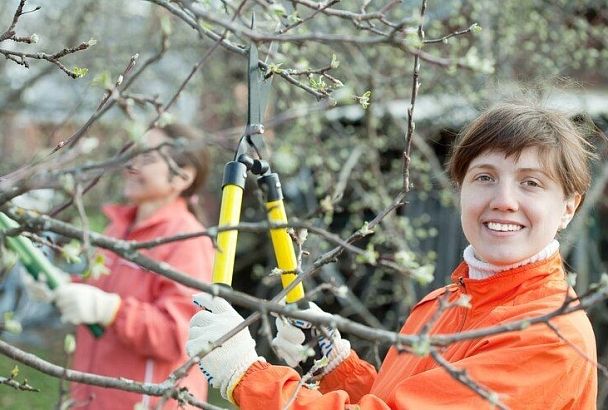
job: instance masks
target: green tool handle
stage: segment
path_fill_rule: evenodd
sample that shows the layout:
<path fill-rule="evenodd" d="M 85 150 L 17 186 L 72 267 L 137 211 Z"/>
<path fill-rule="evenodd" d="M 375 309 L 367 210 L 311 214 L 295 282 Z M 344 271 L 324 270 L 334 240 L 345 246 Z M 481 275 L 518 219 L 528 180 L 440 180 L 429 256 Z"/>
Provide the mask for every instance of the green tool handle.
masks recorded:
<path fill-rule="evenodd" d="M 6 237 L 6 243 L 18 256 L 22 264 L 28 272 L 34 279 L 38 279 L 40 273 L 45 276 L 48 287 L 52 290 L 62 285 L 65 281 L 60 272 L 44 255 L 38 248 L 36 248 L 30 240 L 22 235 L 12 237 Z M 6 230 L 18 227 L 17 223 L 0 211 L 0 228 Z M 87 327 L 96 338 L 102 336 L 104 332 L 103 326 L 96 324 L 91 324 Z"/>

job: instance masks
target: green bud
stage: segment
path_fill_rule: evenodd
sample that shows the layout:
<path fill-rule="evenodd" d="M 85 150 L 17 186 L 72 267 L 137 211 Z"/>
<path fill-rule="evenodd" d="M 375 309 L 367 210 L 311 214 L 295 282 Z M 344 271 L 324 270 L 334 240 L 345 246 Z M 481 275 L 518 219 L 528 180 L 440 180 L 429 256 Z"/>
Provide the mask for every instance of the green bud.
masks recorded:
<path fill-rule="evenodd" d="M 361 105 L 363 109 L 367 109 L 370 105 L 371 91 L 367 90 L 363 95 L 359 96 L 354 96 L 354 99 Z"/>
<path fill-rule="evenodd" d="M 89 265 L 88 269 L 84 272 L 83 277 L 86 278 L 91 278 L 96 279 L 102 276 L 111 273 L 105 264 L 105 257 L 101 254 L 96 254 L 94 258 L 90 262 L 89 260 Z"/>
<path fill-rule="evenodd" d="M 22 328 L 21 323 L 15 320 L 14 319 L 14 312 L 5 312 L 4 315 L 4 329 L 8 332 L 14 334 L 19 334 L 22 332 Z"/>
<path fill-rule="evenodd" d="M 160 116 L 157 123 L 159 127 L 163 127 L 167 125 L 169 125 L 175 122 L 174 116 L 171 113 L 167 112 L 163 112 Z"/>
<path fill-rule="evenodd" d="M 75 66 L 72 68 L 72 72 L 76 79 L 77 78 L 81 78 L 87 75 L 88 73 L 88 68 Z"/>
<path fill-rule="evenodd" d="M 81 244 L 76 240 L 72 240 L 61 248 L 61 255 L 67 263 L 80 263 L 80 254 L 82 251 Z"/>
<path fill-rule="evenodd" d="M 332 58 L 330 63 L 330 67 L 333 69 L 338 68 L 340 63 L 339 62 L 337 59 L 336 54 L 332 54 Z"/>
<path fill-rule="evenodd" d="M 59 180 L 62 187 L 65 192 L 69 193 L 73 193 L 75 189 L 75 181 L 74 177 L 71 173 L 67 173 L 60 176 Z"/>
<path fill-rule="evenodd" d="M 281 17 L 286 17 L 287 15 L 286 9 L 285 9 L 283 5 L 276 3 L 271 5 L 270 9 L 276 16 Z"/>
<path fill-rule="evenodd" d="M 371 229 L 369 229 L 369 222 L 367 221 L 366 220 L 363 224 L 363 225 L 359 230 L 358 232 L 363 236 L 367 236 L 375 232 Z"/>
<path fill-rule="evenodd" d="M 413 279 L 417 281 L 420 285 L 424 286 L 430 284 L 434 279 L 434 269 L 435 269 L 434 265 L 424 265 L 417 268 L 412 271 Z"/>
<path fill-rule="evenodd" d="M 66 334 L 65 338 L 64 339 L 64 351 L 66 354 L 70 354 L 74 353 L 76 346 L 76 342 L 75 338 L 73 334 Z"/>
<path fill-rule="evenodd" d="M 425 334 L 418 339 L 418 340 L 413 343 L 412 347 L 412 351 L 415 355 L 422 356 L 426 356 L 430 353 L 430 349 L 431 347 L 429 338 Z"/>

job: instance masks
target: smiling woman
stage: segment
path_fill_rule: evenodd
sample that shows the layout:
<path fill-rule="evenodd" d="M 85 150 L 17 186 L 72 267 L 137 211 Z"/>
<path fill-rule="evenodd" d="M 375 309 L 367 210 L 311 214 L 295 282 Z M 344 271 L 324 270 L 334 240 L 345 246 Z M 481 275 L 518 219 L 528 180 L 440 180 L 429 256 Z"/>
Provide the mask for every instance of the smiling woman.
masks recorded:
<path fill-rule="evenodd" d="M 581 196 L 578 192 L 567 197 L 560 182 L 545 172 L 536 147 L 524 148 L 518 157 L 499 152 L 487 151 L 481 154 L 472 161 L 460 185 L 461 213 L 462 226 L 466 237 L 480 260 L 496 265 L 508 265 L 525 260 L 538 253 L 554 239 L 558 230 L 571 220 L 580 202 Z"/>
<path fill-rule="evenodd" d="M 573 217 L 590 183 L 588 158 L 592 156 L 589 144 L 568 118 L 553 111 L 511 104 L 502 104 L 485 113 L 468 127 L 454 148 L 449 164 L 450 175 L 460 189 L 461 219 L 463 230 L 470 244 L 464 255 L 474 255 L 481 261 L 504 267 L 527 260 L 551 245 L 558 231 L 564 229 Z"/>
<path fill-rule="evenodd" d="M 450 335 L 473 332 L 477 335 L 442 347 L 426 346 L 427 352 L 405 347 L 390 349 L 378 373 L 349 348 L 350 344 L 334 329 L 326 366 L 315 376 L 319 389 L 302 388 L 300 376 L 290 368 L 271 365 L 258 356 L 246 337 L 231 347 L 226 344 L 200 360 L 203 373 L 222 386 L 222 394 L 244 409 L 266 410 L 283 408 L 289 401 L 297 409 L 471 409 L 475 408 L 596 409 L 597 382 L 595 338 L 588 318 L 582 310 L 552 318 L 549 326 L 544 323 L 530 324 L 530 320 L 559 310 L 567 299 L 576 301 L 576 295 L 567 282 L 556 235 L 572 218 L 589 185 L 588 161 L 592 156 L 589 145 L 565 115 L 531 105 L 501 104 L 485 112 L 466 129 L 454 146 L 449 166 L 454 183 L 459 187 L 463 229 L 470 244 L 464 252 L 464 260 L 452 273 L 452 283 L 429 294 L 414 307 L 401 330 L 404 335 Z M 191 322 L 188 352 L 193 356 L 208 345 L 210 331 L 225 332 L 243 319 L 224 301 L 206 294 L 200 297 L 207 309 L 196 314 Z M 286 322 L 279 325 L 274 344 L 283 348 L 278 352 L 289 363 L 307 360 L 302 326 L 295 322 Z M 246 363 L 231 374 L 218 371 L 214 357 L 231 362 L 247 358 Z M 517 330 L 496 330 L 507 323 Z M 226 314 L 231 318 L 230 325 L 222 325 Z"/>

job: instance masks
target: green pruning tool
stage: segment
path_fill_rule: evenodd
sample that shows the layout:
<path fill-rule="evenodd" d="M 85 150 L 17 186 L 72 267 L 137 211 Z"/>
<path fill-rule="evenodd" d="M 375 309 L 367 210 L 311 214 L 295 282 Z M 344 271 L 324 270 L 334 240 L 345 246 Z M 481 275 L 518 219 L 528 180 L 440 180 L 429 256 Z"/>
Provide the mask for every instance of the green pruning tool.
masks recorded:
<path fill-rule="evenodd" d="M 12 237 L 6 237 L 6 243 L 18 256 L 22 264 L 33 278 L 37 280 L 40 274 L 44 274 L 48 287 L 52 290 L 66 283 L 60 272 L 45 256 L 38 248 L 34 246 L 31 240 L 22 235 Z M 0 211 L 0 229 L 7 230 L 18 227 L 18 224 Z M 95 337 L 99 337 L 103 335 L 104 331 L 103 325 L 95 324 L 86 325 Z"/>

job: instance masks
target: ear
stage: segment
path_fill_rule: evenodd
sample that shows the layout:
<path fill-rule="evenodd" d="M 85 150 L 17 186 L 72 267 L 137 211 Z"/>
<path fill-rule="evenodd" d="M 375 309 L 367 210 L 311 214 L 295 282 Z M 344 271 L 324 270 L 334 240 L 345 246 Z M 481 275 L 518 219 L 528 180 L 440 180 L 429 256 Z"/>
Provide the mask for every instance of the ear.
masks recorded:
<path fill-rule="evenodd" d="M 176 175 L 172 178 L 171 183 L 178 192 L 181 193 L 188 189 L 194 181 L 196 174 L 196 170 L 191 166 L 187 165 L 180 168 L 180 175 Z"/>
<path fill-rule="evenodd" d="M 565 205 L 564 212 L 562 216 L 562 220 L 560 226 L 560 230 L 565 229 L 572 219 L 577 209 L 580 204 L 582 197 L 579 193 L 575 193 L 565 200 Z"/>

